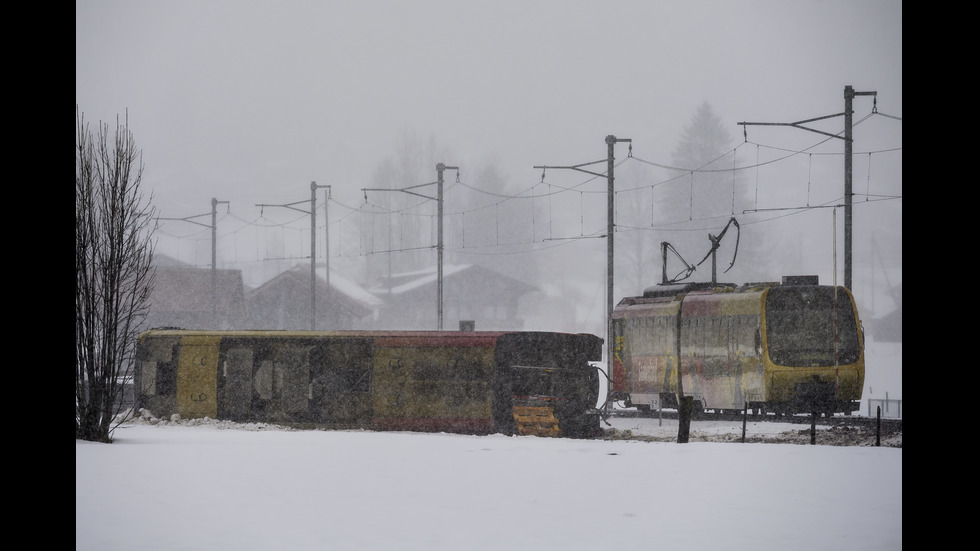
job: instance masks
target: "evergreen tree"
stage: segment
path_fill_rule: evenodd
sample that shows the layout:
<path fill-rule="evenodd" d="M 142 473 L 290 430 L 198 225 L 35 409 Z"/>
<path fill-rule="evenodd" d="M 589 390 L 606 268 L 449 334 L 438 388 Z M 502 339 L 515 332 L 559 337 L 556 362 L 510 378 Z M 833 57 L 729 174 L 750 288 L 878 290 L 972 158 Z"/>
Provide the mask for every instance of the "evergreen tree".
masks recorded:
<path fill-rule="evenodd" d="M 739 172 L 733 167 L 733 139 L 709 103 L 703 102 L 697 109 L 689 125 L 685 128 L 673 153 L 672 164 L 683 173 L 666 185 L 660 186 L 654 196 L 655 214 L 654 225 L 662 230 L 660 234 L 695 271 L 686 281 L 709 282 L 712 276 L 712 240 L 725 232 L 715 251 L 716 272 L 718 282 L 736 283 L 772 278 L 766 267 L 772 256 L 765 254 L 764 235 L 736 223 L 745 221 L 740 212 L 749 204 L 748 191 Z M 685 265 L 676 257 L 668 252 L 666 274 L 668 278 L 684 277 Z M 729 268 L 734 258 L 735 264 Z"/>

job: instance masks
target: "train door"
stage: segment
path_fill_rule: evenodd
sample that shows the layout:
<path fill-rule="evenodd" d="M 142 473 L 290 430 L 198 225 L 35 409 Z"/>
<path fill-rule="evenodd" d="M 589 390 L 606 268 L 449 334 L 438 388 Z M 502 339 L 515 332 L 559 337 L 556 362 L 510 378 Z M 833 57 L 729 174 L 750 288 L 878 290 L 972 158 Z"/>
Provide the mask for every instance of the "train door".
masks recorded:
<path fill-rule="evenodd" d="M 681 345 L 680 358 L 681 383 L 684 396 L 693 398 L 695 411 L 705 409 L 702 381 L 704 372 L 705 350 L 705 322 L 703 318 L 697 317 L 681 317 Z"/>
<path fill-rule="evenodd" d="M 310 414 L 317 422 L 347 426 L 366 427 L 370 425 L 373 414 L 371 399 L 372 370 L 374 350 L 372 338 L 343 337 L 329 339 L 311 349 L 310 364 Z"/>
<path fill-rule="evenodd" d="M 253 347 L 242 344 L 229 347 L 224 353 L 221 362 L 221 377 L 219 381 L 219 409 L 222 419 L 228 419 L 236 421 L 245 421 L 250 419 L 253 388 L 254 384 L 253 369 L 255 351 Z"/>
<path fill-rule="evenodd" d="M 745 398 L 743 390 L 743 362 L 740 336 L 743 331 L 744 321 L 741 316 L 732 315 L 725 318 L 728 327 L 726 333 L 728 364 L 728 391 L 727 396 L 731 397 L 729 408 L 740 411 L 745 405 Z"/>
<path fill-rule="evenodd" d="M 253 390 L 251 404 L 252 414 L 255 420 L 275 422 L 300 422 L 309 421 L 310 345 L 285 339 L 280 341 L 273 339 L 266 345 L 256 348 L 253 370 Z"/>
<path fill-rule="evenodd" d="M 138 407 L 147 409 L 155 415 L 168 416 L 176 411 L 176 392 L 177 370 L 180 337 L 172 336 L 145 335 L 140 337 L 137 350 L 137 368 L 135 374 Z"/>
<path fill-rule="evenodd" d="M 181 339 L 176 381 L 177 413 L 186 418 L 217 418 L 217 372 L 220 338 L 212 336 L 186 336 Z"/>

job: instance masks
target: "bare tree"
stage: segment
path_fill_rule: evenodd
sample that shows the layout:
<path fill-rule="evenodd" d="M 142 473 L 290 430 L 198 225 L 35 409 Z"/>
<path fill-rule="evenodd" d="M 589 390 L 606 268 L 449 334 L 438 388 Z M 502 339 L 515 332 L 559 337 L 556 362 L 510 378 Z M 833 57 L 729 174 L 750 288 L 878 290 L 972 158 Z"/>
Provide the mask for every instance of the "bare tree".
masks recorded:
<path fill-rule="evenodd" d="M 124 381 L 131 379 L 137 337 L 148 311 L 148 299 L 153 283 L 151 228 L 153 210 L 144 199 L 140 188 L 143 168 L 141 155 L 126 122 L 121 125 L 117 119 L 114 135 L 110 135 L 109 125 L 100 123 L 98 135 L 93 135 L 76 106 L 76 439 L 110 442 L 114 416 L 119 412 Z"/>

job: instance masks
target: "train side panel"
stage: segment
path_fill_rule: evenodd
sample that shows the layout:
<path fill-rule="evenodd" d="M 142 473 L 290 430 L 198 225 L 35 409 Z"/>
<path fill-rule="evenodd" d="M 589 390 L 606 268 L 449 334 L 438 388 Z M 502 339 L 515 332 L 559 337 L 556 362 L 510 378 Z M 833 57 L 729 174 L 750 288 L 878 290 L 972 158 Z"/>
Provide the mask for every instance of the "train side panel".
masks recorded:
<path fill-rule="evenodd" d="M 600 359 L 602 340 L 593 335 L 520 332 L 351 332 L 219 331 L 151 330 L 140 336 L 137 352 L 137 380 L 140 405 L 165 418 L 177 414 L 185 418 L 206 417 L 231 420 L 387 430 L 445 431 L 466 433 L 547 434 L 579 436 L 598 432 L 598 375 L 587 361 Z M 513 405 L 517 402 L 552 421 L 551 430 L 539 433 L 518 418 Z"/>
<path fill-rule="evenodd" d="M 681 365 L 684 394 L 690 396 L 704 409 L 725 410 L 740 410 L 750 401 L 765 400 L 764 370 L 758 336 L 761 323 L 761 292 L 741 293 L 691 293 L 684 298 L 681 320 Z"/>
<path fill-rule="evenodd" d="M 465 343 L 433 339 L 425 341 L 390 338 L 378 338 L 374 358 L 373 427 L 380 430 L 405 430 L 461 432 L 481 434 L 492 433 L 495 429 L 491 411 L 491 382 L 493 374 L 493 347 L 495 339 L 473 339 Z"/>
<path fill-rule="evenodd" d="M 678 323 L 681 301 L 673 298 L 634 300 L 628 304 L 621 303 L 614 313 L 615 347 L 613 392 L 628 399 L 629 404 L 643 409 L 665 407 L 676 407 L 678 348 Z"/>

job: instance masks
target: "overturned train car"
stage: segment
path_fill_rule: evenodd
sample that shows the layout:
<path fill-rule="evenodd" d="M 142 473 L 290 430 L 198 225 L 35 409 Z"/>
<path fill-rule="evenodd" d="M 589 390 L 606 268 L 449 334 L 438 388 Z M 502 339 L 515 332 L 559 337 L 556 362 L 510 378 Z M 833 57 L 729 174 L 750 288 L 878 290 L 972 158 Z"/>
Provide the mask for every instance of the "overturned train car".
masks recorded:
<path fill-rule="evenodd" d="M 819 286 L 814 276 L 784 279 L 782 283 L 764 283 L 739 286 L 699 284 L 664 285 L 647 288 L 642 296 L 624 298 L 613 311 L 613 380 L 609 397 L 642 410 L 678 407 L 678 395 L 693 397 L 695 411 L 733 412 L 747 408 L 754 413 L 817 413 L 829 415 L 840 412 L 848 415 L 858 410 L 865 378 L 863 330 L 852 295 L 845 287 Z"/>
<path fill-rule="evenodd" d="M 599 377 L 596 369 L 588 361 L 601 359 L 602 339 L 594 335 L 536 332 L 208 331 L 153 329 L 138 337 L 136 381 L 140 406 L 162 417 L 178 414 L 184 418 L 209 418 L 247 422 L 265 422 L 323 427 L 454 432 L 472 434 L 493 433 L 585 437 L 600 433 L 598 410 Z"/>

